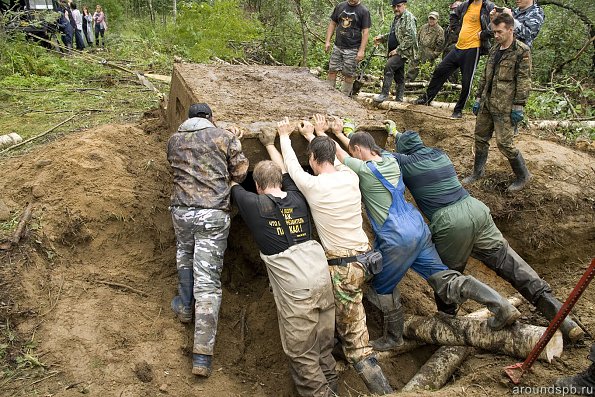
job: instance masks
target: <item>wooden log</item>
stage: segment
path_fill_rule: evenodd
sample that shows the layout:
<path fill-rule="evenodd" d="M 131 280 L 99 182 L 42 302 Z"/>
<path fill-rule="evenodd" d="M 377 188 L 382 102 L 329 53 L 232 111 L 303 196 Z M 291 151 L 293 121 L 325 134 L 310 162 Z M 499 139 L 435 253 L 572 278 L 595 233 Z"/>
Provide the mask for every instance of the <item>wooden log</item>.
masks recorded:
<path fill-rule="evenodd" d="M 470 318 L 454 317 L 440 314 L 430 317 L 414 316 L 407 318 L 405 322 L 404 335 L 409 338 L 418 340 L 428 343 L 451 346 L 471 346 L 494 352 L 507 354 L 519 358 L 525 358 L 529 353 L 545 331 L 544 327 L 516 323 L 509 327 L 496 331 L 489 328 L 486 321 Z M 558 330 L 539 358 L 549 362 L 554 358 L 561 355 L 563 348 L 562 334 Z"/>
<path fill-rule="evenodd" d="M 401 109 L 407 109 L 409 105 L 415 102 L 418 98 L 410 97 L 404 97 L 404 102 L 389 101 L 385 101 L 377 105 L 377 107 L 384 110 Z M 376 94 L 370 93 L 360 92 L 355 99 L 362 102 L 369 104 L 375 104 L 372 99 Z M 437 108 L 452 110 L 456 104 L 447 102 L 431 101 L 430 106 Z"/>
<path fill-rule="evenodd" d="M 443 387 L 448 381 L 459 366 L 475 351 L 475 347 L 461 346 L 442 346 L 433 354 L 410 381 L 405 385 L 401 391 L 407 392 L 419 390 L 437 390 Z M 481 320 L 486 319 L 491 315 L 487 307 L 467 315 L 465 317 Z M 518 296 L 508 298 L 509 302 L 516 307 L 520 305 L 522 301 Z"/>
<path fill-rule="evenodd" d="M 534 129 L 551 130 L 561 128 L 577 129 L 582 128 L 595 129 L 595 121 L 591 120 L 576 121 L 570 120 L 537 120 L 529 122 L 529 127 Z"/>
<path fill-rule="evenodd" d="M 0 250 L 9 250 L 13 246 L 18 244 L 25 233 L 27 224 L 30 220 L 32 216 L 32 203 L 29 203 L 24 211 L 10 240 L 1 244 L 0 245 Z"/>

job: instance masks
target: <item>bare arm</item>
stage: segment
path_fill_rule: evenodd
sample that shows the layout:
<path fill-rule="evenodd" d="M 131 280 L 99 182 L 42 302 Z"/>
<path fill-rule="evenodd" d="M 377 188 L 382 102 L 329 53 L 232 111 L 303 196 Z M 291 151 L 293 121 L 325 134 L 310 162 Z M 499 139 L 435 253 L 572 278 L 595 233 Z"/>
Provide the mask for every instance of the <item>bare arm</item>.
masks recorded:
<path fill-rule="evenodd" d="M 329 23 L 327 30 L 326 36 L 325 47 L 325 52 L 328 52 L 331 47 L 331 40 L 337 26 L 337 23 L 332 20 Z"/>
<path fill-rule="evenodd" d="M 284 163 L 283 158 L 281 154 L 276 147 L 272 144 L 266 146 L 266 149 L 272 161 L 281 168 L 282 172 L 283 173 L 287 173 L 287 170 Z"/>

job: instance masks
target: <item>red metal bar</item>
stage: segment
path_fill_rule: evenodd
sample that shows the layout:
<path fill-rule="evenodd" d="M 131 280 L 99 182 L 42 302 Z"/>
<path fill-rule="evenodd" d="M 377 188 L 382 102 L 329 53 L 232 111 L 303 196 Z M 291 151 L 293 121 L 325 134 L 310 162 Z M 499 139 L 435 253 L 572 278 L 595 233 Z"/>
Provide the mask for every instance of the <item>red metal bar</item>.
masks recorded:
<path fill-rule="evenodd" d="M 523 363 L 518 363 L 504 368 L 504 370 L 513 383 L 519 384 L 522 377 L 526 371 L 530 369 L 541 353 L 567 316 L 595 275 L 595 258 L 592 258 L 590 266 L 586 270 L 556 315 L 551 321 L 546 330 Z"/>

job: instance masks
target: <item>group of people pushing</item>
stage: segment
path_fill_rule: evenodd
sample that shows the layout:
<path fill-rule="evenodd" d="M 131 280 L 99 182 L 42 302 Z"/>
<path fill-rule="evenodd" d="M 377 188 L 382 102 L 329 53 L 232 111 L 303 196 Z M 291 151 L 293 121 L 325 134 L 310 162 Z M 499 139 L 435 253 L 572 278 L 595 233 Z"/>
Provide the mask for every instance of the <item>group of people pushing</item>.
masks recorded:
<path fill-rule="evenodd" d="M 241 149 L 241 131 L 236 128 L 225 130 L 216 126 L 211 109 L 207 104 L 193 104 L 189 110 L 189 117 L 168 141 L 168 157 L 174 176 L 171 210 L 177 241 L 178 295 L 172 300 L 172 308 L 182 322 L 191 323 L 194 316 L 193 374 L 206 377 L 210 376 L 222 290 L 220 278 L 229 231 L 231 198 L 253 235 L 266 267 L 276 304 L 283 350 L 289 359 L 290 373 L 300 396 L 333 396 L 338 392 L 338 379 L 333 354 L 335 329 L 346 359 L 361 377 L 371 393 L 383 395 L 393 391 L 373 352 L 399 348 L 403 343 L 403 312 L 398 284 L 410 267 L 433 288 L 438 310 L 451 315 L 456 314 L 458 305 L 470 298 L 484 305 L 494 314 L 487 323 L 491 329 L 498 330 L 510 325 L 520 317 L 519 311 L 489 286 L 464 272 L 469 256 L 480 260 L 511 284 L 548 319 L 552 319 L 561 306 L 548 285 L 511 247 L 493 222 L 488 208 L 463 188 L 448 156 L 439 149 L 425 146 L 418 133 L 412 131 L 398 132 L 394 122 L 387 120 L 384 126 L 396 141 L 394 153 L 380 149 L 370 134 L 356 129 L 351 121 L 316 114 L 309 120 L 291 122 L 286 118 L 278 123 L 276 129 L 264 129 L 259 137 L 271 159 L 255 164 L 252 175 L 257 192 L 250 192 L 240 185 L 248 173 L 248 162 Z M 378 340 L 369 341 L 363 295 L 383 312 L 383 334 Z M 306 172 L 300 165 L 289 136 L 295 129 L 308 141 L 308 161 L 313 173 Z M 560 328 L 567 340 L 575 341 L 583 337 L 583 330 L 572 319 L 566 319 Z M 370 242 L 363 228 L 362 200 L 375 235 L 374 243 Z M 411 193 L 420 210 L 404 199 L 405 186 Z M 312 238 L 315 227 L 320 243 Z M 279 135 L 280 152 L 274 144 Z M 429 221 L 429 226 L 423 221 L 422 212 Z"/>

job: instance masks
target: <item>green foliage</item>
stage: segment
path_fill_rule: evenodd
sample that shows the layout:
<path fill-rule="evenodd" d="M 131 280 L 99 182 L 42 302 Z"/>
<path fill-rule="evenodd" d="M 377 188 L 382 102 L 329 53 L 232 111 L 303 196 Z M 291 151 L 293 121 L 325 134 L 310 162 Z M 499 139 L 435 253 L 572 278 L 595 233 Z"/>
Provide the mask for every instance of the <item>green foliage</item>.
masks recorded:
<path fill-rule="evenodd" d="M 242 56 L 242 51 L 229 46 L 229 42 L 240 42 L 251 41 L 259 38 L 262 30 L 260 23 L 244 13 L 236 0 L 222 0 L 217 2 L 212 6 L 206 3 L 183 3 L 179 11 L 176 25 L 168 25 L 161 36 L 163 42 L 172 44 L 191 59 L 196 62 L 205 62 L 214 56 L 224 59 Z"/>

